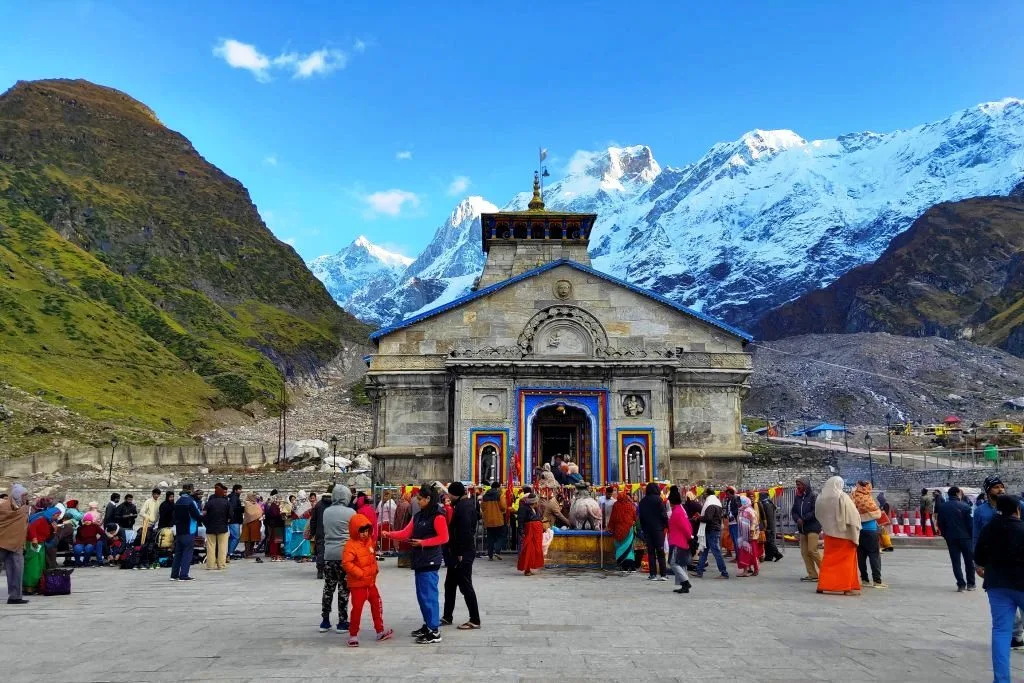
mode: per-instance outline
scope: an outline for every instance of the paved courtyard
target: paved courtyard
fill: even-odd
[[[350,650],[339,633],[318,634],[320,587],[311,564],[234,562],[226,572],[208,572],[194,566],[194,583],[170,583],[168,571],[81,570],[74,574],[73,596],[35,599],[27,607],[0,606],[0,666],[5,680],[90,681],[264,680],[269,679],[334,680],[355,675],[364,683],[373,680],[617,680],[690,679],[734,682],[738,677],[766,681],[979,681],[990,680],[988,607],[984,592],[957,594],[945,551],[906,549],[882,556],[889,591],[866,589],[861,597],[822,596],[798,580],[803,571],[798,552],[789,548],[785,560],[765,567],[758,579],[694,580],[694,591],[685,597],[671,593],[672,583],[648,583],[644,577],[612,573],[547,571],[529,579],[514,573],[511,561],[478,561],[475,574],[485,628],[470,633],[445,629],[443,644],[415,646],[405,634],[420,625],[411,573],[387,561],[379,579],[387,623],[397,631],[393,642],[374,644],[368,609],[364,615],[363,647]],[[1015,678],[1024,677],[1024,654],[1014,654]],[[460,604],[455,619],[466,620],[465,604]]]

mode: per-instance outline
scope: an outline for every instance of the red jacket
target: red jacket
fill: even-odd
[[[41,544],[49,541],[53,533],[52,523],[44,517],[40,517],[28,525],[26,535],[26,540]]]
[[[75,541],[77,544],[88,545],[95,545],[104,537],[104,531],[98,524],[83,524],[77,531]]]
[[[379,569],[375,553],[375,545],[372,535],[364,541],[359,536],[359,528],[366,526],[372,526],[372,522],[364,515],[358,513],[349,520],[349,528],[350,538],[345,545],[342,555],[342,566],[345,572],[348,588],[367,588],[374,585]]]

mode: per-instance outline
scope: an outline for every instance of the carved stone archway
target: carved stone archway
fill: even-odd
[[[517,342],[524,355],[540,354],[559,355],[579,355],[594,356],[605,352],[609,345],[608,336],[600,322],[591,314],[580,307],[569,305],[557,305],[546,308],[533,316],[520,334]],[[567,347],[564,351],[558,350],[564,333]],[[543,341],[545,348],[538,348],[537,343]]]

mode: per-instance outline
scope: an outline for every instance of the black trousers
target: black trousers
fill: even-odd
[[[651,544],[647,546],[647,554],[649,566],[649,575],[665,577],[667,573],[666,560],[663,544],[655,546]]]
[[[975,586],[975,569],[972,545],[972,539],[945,539],[951,560],[953,571],[958,587]],[[963,560],[963,572],[961,568],[961,556]]]
[[[879,536],[878,532],[861,529],[857,552],[859,569],[862,582],[866,584],[868,580],[867,564],[870,560],[872,578],[875,583],[881,583],[881,562]]]
[[[495,553],[499,555],[506,550],[507,544],[506,540],[507,534],[505,525],[500,527],[489,527],[486,529],[487,535],[487,553],[489,558],[492,558]]]
[[[777,559],[781,559],[783,556],[776,544],[774,531],[770,534],[766,533],[766,539],[764,545],[764,549],[765,561],[773,561]]]
[[[444,608],[442,618],[453,623],[456,598],[456,588],[461,592],[465,600],[469,614],[469,621],[477,625],[481,624],[477,598],[472,581],[472,573],[474,554],[468,551],[462,561],[455,563],[454,558],[447,568],[444,586]]]

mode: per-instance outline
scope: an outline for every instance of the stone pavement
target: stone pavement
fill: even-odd
[[[320,589],[312,564],[234,562],[225,573],[193,568],[196,582],[170,583],[168,571],[79,570],[73,576],[73,596],[35,598],[24,608],[0,604],[0,670],[9,681],[89,681],[266,680],[270,679],[333,680],[356,675],[362,683],[372,680],[622,680],[689,679],[733,682],[741,677],[763,681],[991,681],[988,607],[984,591],[957,594],[946,552],[905,548],[883,556],[883,571],[890,590],[866,589],[861,597],[823,596],[797,579],[803,574],[798,552],[789,548],[785,560],[764,567],[760,578],[695,581],[691,595],[673,595],[671,582],[648,583],[643,576],[614,573],[547,571],[529,579],[513,572],[513,563],[478,561],[475,572],[484,628],[470,633],[445,629],[443,644],[417,647],[406,635],[421,624],[414,596],[412,574],[388,561],[379,576],[386,622],[396,630],[395,641],[375,644],[367,608],[360,649],[349,649],[340,633],[318,634]],[[1024,677],[1024,654],[1013,654],[1014,678]],[[455,615],[458,624],[468,616],[461,601]]]

